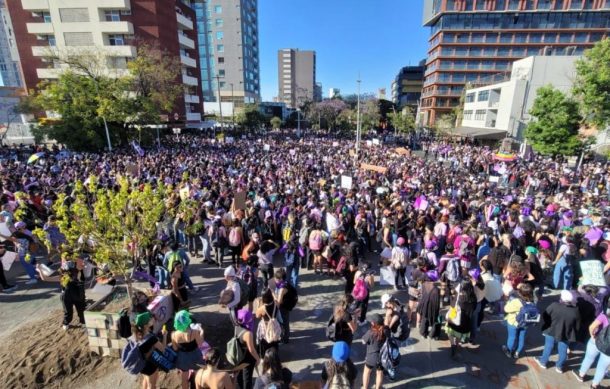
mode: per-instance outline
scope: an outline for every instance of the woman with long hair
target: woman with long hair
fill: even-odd
[[[288,388],[292,378],[292,372],[286,368],[283,367],[279,357],[278,349],[272,348],[265,352],[262,363],[262,370],[260,370],[260,374],[257,378],[254,385],[254,389],[263,389],[272,383],[277,384],[281,389]]]
[[[165,329],[162,329],[163,339],[161,340],[151,332],[154,324],[154,318],[150,312],[146,311],[136,316],[134,325],[132,325],[132,334],[145,361],[145,365],[141,372],[143,376],[142,385],[142,389],[155,389],[158,377],[158,372],[159,366],[152,360],[151,355],[155,349],[162,353],[165,351],[166,343],[166,337],[167,333]]]
[[[182,310],[176,313],[174,320],[174,327],[175,331],[171,334],[172,345],[177,354],[176,362],[176,366],[181,372],[182,389],[189,389],[188,379],[190,370],[196,370],[198,365],[203,364],[202,356],[199,347],[203,342],[202,334],[199,330],[195,330],[191,327],[192,321],[191,315],[187,310]]]
[[[463,280],[459,286],[459,291],[457,296],[452,304],[450,311],[454,311],[454,316],[449,315],[445,329],[449,338],[451,347],[451,358],[455,357],[460,343],[468,340],[470,335],[472,315],[475,310],[477,304],[477,300],[472,283],[468,280]]]
[[[384,372],[383,368],[381,364],[380,352],[384,342],[389,334],[387,329],[384,325],[384,318],[378,314],[372,314],[367,318],[371,325],[370,329],[365,334],[362,339],[363,343],[367,345],[363,376],[362,380],[364,389],[369,387],[370,375],[371,371],[375,370],[375,388],[379,389],[382,387]]]
[[[251,311],[243,308],[237,312],[237,327],[235,328],[236,334],[243,350],[245,350],[245,355],[242,362],[247,364],[246,367],[237,373],[237,384],[240,389],[253,389],[253,374],[255,366],[260,362],[260,357],[256,349],[253,332],[254,330],[254,318]]]
[[[338,341],[333,345],[332,358],[324,364],[321,375],[323,387],[332,387],[332,385],[336,385],[338,387],[354,387],[354,383],[357,376],[357,369],[350,358],[350,347],[346,342]]]
[[[214,347],[206,352],[204,357],[206,364],[204,368],[198,370],[195,377],[195,385],[196,389],[235,389],[236,387],[228,372],[224,371],[220,371],[217,367],[221,358],[221,354],[219,350]]]

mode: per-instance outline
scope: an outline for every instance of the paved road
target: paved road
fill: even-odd
[[[483,324],[478,346],[463,349],[457,362],[449,358],[449,345],[447,340],[435,341],[420,338],[415,328],[407,345],[402,348],[403,355],[397,380],[393,382],[386,380],[385,388],[512,388],[529,389],[584,388],[589,386],[580,383],[569,373],[559,374],[552,368],[543,371],[532,359],[541,353],[542,337],[538,328],[531,328],[528,332],[525,357],[516,362],[508,359],[502,354],[500,347],[505,339],[505,330],[498,318],[487,318]],[[330,356],[332,343],[324,338],[324,324],[330,315],[333,303],[340,297],[344,282],[306,272],[301,277],[299,305],[291,315],[291,344],[281,346],[281,354],[286,366],[293,371],[295,379],[299,381],[319,379],[322,363]],[[0,339],[22,325],[27,327],[28,320],[37,319],[60,307],[57,291],[47,284],[40,284],[30,287],[24,286],[25,277],[18,263],[8,275],[10,280],[16,280],[20,283],[18,291],[11,294],[0,294]],[[193,311],[206,328],[206,339],[210,344],[223,347],[231,333],[228,316],[216,303],[220,292],[224,285],[222,270],[199,264],[195,258],[191,270],[193,281],[203,288],[193,299],[194,303]],[[86,384],[84,388],[97,388],[112,387],[118,389],[135,387],[134,379],[119,369],[109,377]],[[351,356],[357,367],[362,368],[366,348],[356,340],[366,329],[360,328],[356,337]],[[369,311],[381,311],[379,297],[389,289],[378,287],[373,291]],[[578,367],[582,358],[582,352],[577,349],[567,363],[568,368]],[[407,296],[398,294],[399,299],[404,300]],[[546,296],[547,301],[554,297]]]

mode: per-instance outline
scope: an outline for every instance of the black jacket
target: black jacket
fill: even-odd
[[[551,336],[557,341],[568,342],[574,342],[579,341],[579,333],[582,333],[581,327],[582,325],[580,309],[575,305],[568,305],[558,302],[554,302],[547,307],[542,316],[542,330],[543,334]]]

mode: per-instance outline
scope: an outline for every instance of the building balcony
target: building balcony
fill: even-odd
[[[112,22],[100,22],[99,24],[101,33],[124,34],[133,34],[134,32],[133,26],[131,22],[123,21],[116,21]]]
[[[200,122],[201,120],[201,113],[193,112],[187,112],[186,115],[186,121],[193,122]]]
[[[38,68],[37,70],[36,68],[38,78],[41,79],[57,79],[63,70],[64,69],[58,68]]]
[[[48,0],[21,0],[22,8],[27,11],[32,11],[49,10],[49,7]]]
[[[192,86],[198,86],[199,83],[197,78],[195,77],[193,77],[183,73],[182,76],[182,80],[183,84],[189,85]]]
[[[54,34],[54,30],[53,25],[52,23],[27,23],[26,26],[28,33],[32,34],[45,35],[49,35]]]
[[[104,54],[108,56],[115,57],[128,57],[132,58],[137,56],[137,50],[135,46],[123,45],[125,46],[104,46]]]
[[[194,24],[193,26],[193,21],[185,16],[179,13],[176,13],[176,15],[177,21],[180,27],[187,30],[193,30]]]
[[[489,108],[493,109],[497,109],[499,106],[499,101],[494,101],[489,103]]]
[[[178,41],[182,48],[193,49],[195,49],[195,42],[184,34],[178,33]]]
[[[195,59],[193,58],[182,55],[180,55],[180,60],[182,64],[188,67],[195,68],[197,67],[197,63]]]
[[[32,46],[32,55],[36,57],[49,57],[53,56],[57,54],[57,49],[53,46]]]
[[[185,103],[199,104],[200,102],[199,96],[195,95],[186,94],[185,93],[184,98]]]

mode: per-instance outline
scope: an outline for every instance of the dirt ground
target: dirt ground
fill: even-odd
[[[34,322],[15,331],[5,339],[3,346],[0,350],[0,375],[3,381],[2,388],[57,388],[78,387],[81,383],[99,378],[115,369],[116,360],[111,358],[104,358],[90,352],[85,330],[78,328],[71,328],[65,332],[57,323],[61,323],[62,311],[56,311],[44,319]]]

